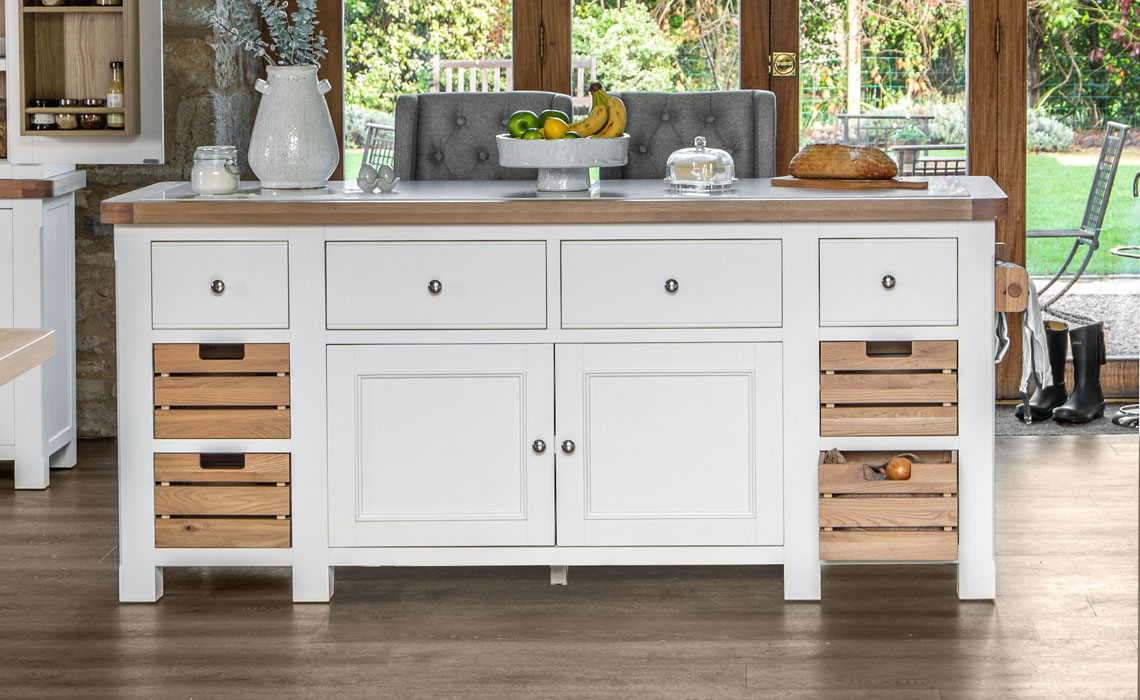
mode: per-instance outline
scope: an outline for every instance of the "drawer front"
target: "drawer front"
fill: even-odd
[[[288,373],[290,369],[289,345],[285,343],[273,344],[157,344],[153,346],[154,373],[159,374],[273,374]]]
[[[687,241],[592,241],[562,243],[562,327],[569,328],[779,327],[782,321],[781,274],[781,242],[767,240]]]
[[[290,481],[290,453],[243,453],[229,454],[217,453],[211,454],[189,453],[157,453],[154,457],[155,481],[169,483],[224,483],[286,483]]]
[[[285,519],[238,518],[172,518],[155,520],[155,546],[159,548],[287,548],[291,546],[291,520]]]
[[[156,439],[286,439],[290,437],[290,410],[270,408],[167,409],[159,407],[155,409],[155,424],[154,431]]]
[[[185,486],[177,485],[165,486],[160,484],[155,486],[155,515],[286,516],[290,514],[290,487],[254,485],[236,486]]]
[[[154,328],[287,328],[289,324],[288,249],[286,242],[157,242],[152,245],[152,319]]]
[[[820,560],[872,560],[887,561],[932,560],[957,560],[958,531],[833,531],[820,533]]]
[[[546,328],[546,242],[329,242],[326,249],[327,325],[329,329],[473,329]]]
[[[958,304],[957,242],[953,239],[826,239],[820,241],[820,324],[826,326],[877,325],[957,325]]]

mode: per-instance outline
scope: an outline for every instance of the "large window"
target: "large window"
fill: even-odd
[[[401,94],[438,91],[491,90],[513,90],[512,41],[512,1],[506,0],[345,0],[345,179],[355,179],[360,166],[367,123],[376,123],[390,127],[394,124],[395,99]]]

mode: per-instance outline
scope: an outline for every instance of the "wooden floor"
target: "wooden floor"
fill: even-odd
[[[948,700],[961,698],[1119,700],[1137,695],[1137,439],[1123,436],[1007,438],[999,439],[999,600],[995,603],[957,602],[953,566],[830,567],[823,572],[823,603],[783,603],[779,567],[681,568],[571,568],[569,587],[550,587],[547,569],[340,569],[333,605],[292,605],[287,570],[167,569],[165,598],[157,606],[116,603],[116,469],[113,442],[84,442],[76,471],[54,474],[48,492],[12,492],[11,464],[0,465],[0,698],[224,698],[230,699],[461,698],[630,698]]]

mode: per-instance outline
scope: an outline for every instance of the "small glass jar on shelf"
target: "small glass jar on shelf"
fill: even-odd
[[[72,111],[55,114],[55,121],[56,127],[60,130],[69,131],[78,129],[79,125],[79,117],[77,111]],[[76,99],[66,98],[58,101],[58,106],[63,109],[77,110],[80,105],[80,100]]]
[[[79,125],[84,130],[102,130],[106,129],[106,119],[104,114],[96,112],[80,113],[79,120]],[[105,100],[101,98],[87,98],[82,101],[82,108],[101,109],[105,107]]]
[[[49,131],[57,129],[55,121],[55,117],[52,113],[38,112],[31,113],[30,126],[30,131]],[[32,99],[29,104],[30,108],[35,109],[51,109],[59,106],[59,100],[51,99]]]

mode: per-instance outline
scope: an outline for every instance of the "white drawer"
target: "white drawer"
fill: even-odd
[[[154,328],[286,328],[289,324],[288,246],[285,241],[266,242],[157,242],[152,244],[152,320]]]
[[[955,239],[897,239],[825,239],[820,241],[820,323],[825,326],[876,325],[957,325],[957,244]]]
[[[539,241],[511,242],[329,242],[326,247],[327,327],[331,329],[485,329],[546,327],[546,243]],[[438,282],[438,291],[433,292],[432,282]]]
[[[772,240],[596,241],[562,243],[562,326],[568,328],[775,327],[782,325],[781,276],[781,242]]]

